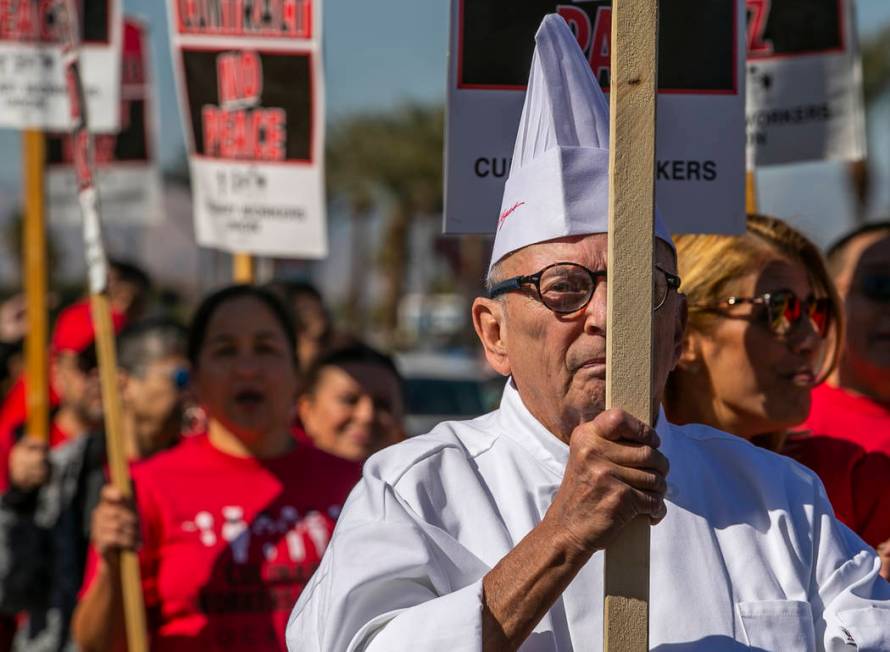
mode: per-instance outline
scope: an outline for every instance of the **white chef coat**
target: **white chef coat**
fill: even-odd
[[[529,413],[512,383],[508,383],[499,409],[472,421],[442,423],[431,432],[380,452],[365,463],[363,479],[347,501],[321,565],[300,596],[287,626],[289,651],[480,652],[482,577],[541,521],[563,477],[569,449]],[[786,652],[817,650],[890,650],[890,584],[879,577],[875,552],[835,518],[821,483],[813,473],[788,458],[758,448],[740,438],[701,425],[674,426],[661,415],[656,429],[670,463],[666,518],[652,530],[651,560],[650,647],[655,650],[716,652],[749,649]],[[520,647],[523,652],[601,650],[602,633],[603,552],[593,556]]]

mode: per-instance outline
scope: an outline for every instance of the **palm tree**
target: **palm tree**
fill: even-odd
[[[331,196],[344,196],[350,204],[354,226],[358,225],[374,206],[383,207],[387,215],[385,238],[377,259],[387,280],[381,313],[386,331],[392,336],[397,326],[398,306],[403,290],[409,256],[408,245],[412,219],[439,214],[442,207],[442,157],[444,122],[444,112],[440,106],[425,106],[412,104],[404,106],[392,112],[360,115],[343,122],[334,128],[329,142],[328,177]],[[363,247],[364,243],[353,237],[354,246]],[[363,274],[360,269],[354,278]]]
[[[887,27],[876,36],[870,39],[862,45],[861,52],[863,68],[864,92],[867,104],[870,104],[879,98],[890,88],[890,27]]]
[[[872,105],[890,89],[890,27],[886,27],[874,37],[862,44],[861,53],[863,72],[863,88],[866,105],[866,109]],[[864,218],[871,187],[872,177],[872,171],[867,161],[856,161],[850,165],[850,177],[857,203],[858,218],[861,222]]]

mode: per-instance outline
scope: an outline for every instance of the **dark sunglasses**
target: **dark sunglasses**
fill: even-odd
[[[493,298],[505,293],[518,290],[527,285],[534,287],[541,302],[553,312],[561,314],[573,313],[587,306],[600,282],[605,282],[607,278],[607,270],[593,271],[579,264],[566,262],[560,262],[548,266],[533,275],[517,276],[498,283],[489,290],[488,297]],[[671,289],[677,290],[681,283],[680,277],[655,265],[654,310],[658,310],[664,303]]]
[[[187,388],[190,383],[190,372],[188,368],[184,367],[175,368],[171,373],[171,379],[176,389],[181,391]]]
[[[867,298],[872,301],[880,303],[890,303],[890,275],[886,274],[875,274],[862,277],[860,287],[861,293]]]
[[[786,335],[792,331],[805,316],[809,319],[815,330],[821,338],[826,338],[830,325],[830,302],[828,298],[816,298],[812,297],[802,300],[790,290],[779,290],[754,297],[729,297],[720,303],[730,306],[742,304],[752,304],[762,308],[762,315],[770,331],[778,335]],[[691,306],[692,308],[713,310],[716,306]]]
[[[91,345],[84,350],[77,353],[76,358],[76,364],[79,371],[84,374],[89,374],[98,368],[97,352],[95,346]]]

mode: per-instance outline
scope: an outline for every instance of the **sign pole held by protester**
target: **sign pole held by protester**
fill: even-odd
[[[250,284],[254,282],[254,262],[252,256],[246,253],[235,253],[233,256],[233,279],[235,283],[239,283]]]
[[[64,53],[66,85],[68,89],[72,127],[72,142],[83,223],[83,231],[91,300],[91,309],[96,335],[96,345],[104,412],[108,462],[112,484],[127,498],[132,498],[133,494],[123,437],[122,413],[111,310],[107,294],[107,261],[103,245],[98,196],[95,184],[93,140],[88,128],[87,107],[80,73],[78,24],[76,7],[73,0],[68,0],[66,6],[68,31]],[[121,576],[128,652],[148,652],[147,635],[138,554],[132,551],[121,551]]]
[[[746,172],[746,191],[745,195],[746,199],[746,211],[749,213],[755,213],[758,211],[757,190],[755,171],[753,169]]]
[[[653,371],[654,269],[655,144],[658,42],[658,0],[614,0],[612,10],[612,49],[610,107],[608,298],[606,407],[620,407],[651,426],[654,422]],[[648,647],[649,560],[650,536],[648,518],[636,518],[605,551],[604,648],[607,652],[644,652]]]
[[[23,133],[23,148],[25,187],[25,206],[23,242],[24,282],[27,311],[27,328],[25,342],[26,374],[27,430],[28,436],[47,443],[49,436],[48,353],[46,229],[43,188],[44,139],[42,131],[31,129]]]

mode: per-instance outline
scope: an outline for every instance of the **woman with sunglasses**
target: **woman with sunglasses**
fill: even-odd
[[[747,232],[738,236],[700,235],[676,237],[681,287],[689,303],[689,320],[678,365],[669,378],[665,396],[665,409],[670,421],[677,423],[704,423],[801,460],[831,460],[831,464],[815,463],[812,468],[822,479],[839,518],[875,547],[890,538],[890,459],[872,455],[860,448],[820,436],[788,437],[792,429],[803,422],[809,413],[812,389],[827,378],[836,365],[844,334],[839,300],[817,248],[802,235],[778,219],[753,215],[747,218]]]
[[[119,551],[138,549],[152,650],[219,650],[285,650],[284,631],[290,609],[322,557],[340,507],[360,474],[358,466],[297,442],[291,429],[297,389],[296,343],[288,315],[274,295],[249,285],[227,287],[205,298],[194,315],[187,346],[195,395],[207,415],[207,433],[189,437],[177,446],[133,468],[136,509],[111,487],[106,487],[93,518],[92,544],[95,551],[73,623],[74,640],[84,652],[124,649],[124,636]]]

